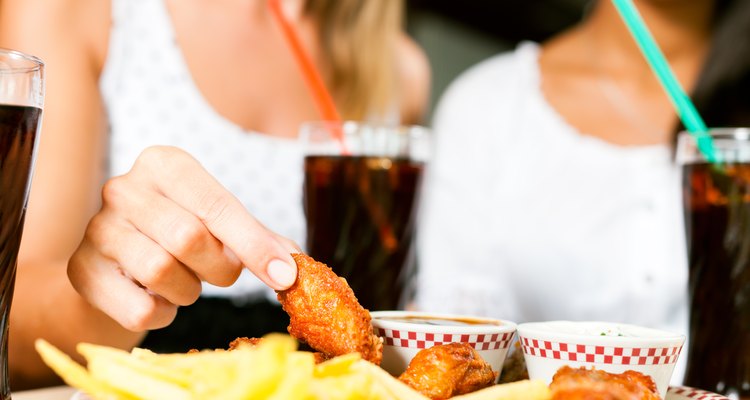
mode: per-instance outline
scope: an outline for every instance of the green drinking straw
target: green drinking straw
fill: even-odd
[[[612,0],[619,13],[647,61],[652,70],[667,93],[672,103],[686,128],[696,141],[698,148],[708,161],[713,163],[718,161],[712,139],[704,122],[690,99],[679,84],[664,56],[652,36],[639,13],[631,0]]]

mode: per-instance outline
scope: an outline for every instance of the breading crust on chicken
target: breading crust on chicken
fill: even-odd
[[[230,342],[228,350],[234,350],[240,347],[245,345],[254,346],[258,345],[264,339],[260,338],[239,337]]]
[[[405,372],[398,379],[432,399],[447,399],[453,396],[469,393],[493,385],[497,377],[497,372],[493,371],[490,365],[469,345],[465,343],[449,343],[420,350],[411,361]]]
[[[550,385],[553,400],[660,400],[655,383],[649,376],[635,371],[629,370],[619,374],[613,374],[602,370],[590,369],[583,367],[575,369],[565,365],[556,372]]]
[[[289,333],[296,338],[307,343],[312,348],[330,357],[357,352],[366,360],[379,365],[382,358],[382,339],[374,335],[369,312],[359,304],[352,290],[344,279],[338,276],[327,266],[303,254],[293,254],[298,270],[297,281],[288,289],[278,293],[278,298],[283,308],[290,316]]]

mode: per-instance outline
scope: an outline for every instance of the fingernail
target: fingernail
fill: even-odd
[[[296,268],[281,260],[275,259],[268,264],[267,273],[271,279],[279,286],[284,289],[288,288],[290,286],[295,282],[297,275]]]

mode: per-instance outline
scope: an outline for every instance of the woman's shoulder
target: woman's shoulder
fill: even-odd
[[[428,107],[430,92],[431,70],[428,58],[426,54],[420,46],[406,34],[402,34],[399,39],[397,50],[397,56],[399,79],[399,83],[402,87],[401,111],[402,119],[405,123],[417,123],[421,121],[426,113]]]
[[[44,59],[51,53],[81,54],[85,52],[91,55],[92,62],[101,63],[106,55],[108,33],[110,22],[109,13],[110,1],[62,0],[1,0],[0,5],[0,36],[3,46],[9,46],[38,55]]]
[[[522,97],[533,91],[538,89],[538,65],[537,60],[539,48],[535,43],[527,42],[520,45],[512,51],[504,52],[491,57],[476,64],[466,70],[453,80],[442,95],[436,109],[435,123],[439,123],[444,119],[458,118],[462,120],[469,118],[476,118],[480,120],[499,116],[505,110],[513,109],[512,105],[518,103]]]
[[[484,60],[470,67],[459,75],[449,86],[447,93],[456,92],[474,96],[478,95],[494,97],[510,95],[509,89],[528,83],[533,83],[538,70],[537,62],[539,47],[536,43],[524,42],[513,50],[501,53]]]

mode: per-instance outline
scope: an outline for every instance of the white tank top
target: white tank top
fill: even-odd
[[[172,145],[185,150],[192,155],[222,184],[237,197],[253,215],[270,229],[304,246],[305,224],[301,198],[302,176],[302,151],[298,141],[245,130],[218,114],[204,98],[193,81],[175,37],[171,19],[163,0],[112,0],[112,25],[107,59],[100,82],[110,126],[108,171],[109,177],[127,173],[143,149],[152,145]],[[204,283],[203,295],[239,298],[273,292],[246,270],[239,279],[231,288],[219,288]]]

